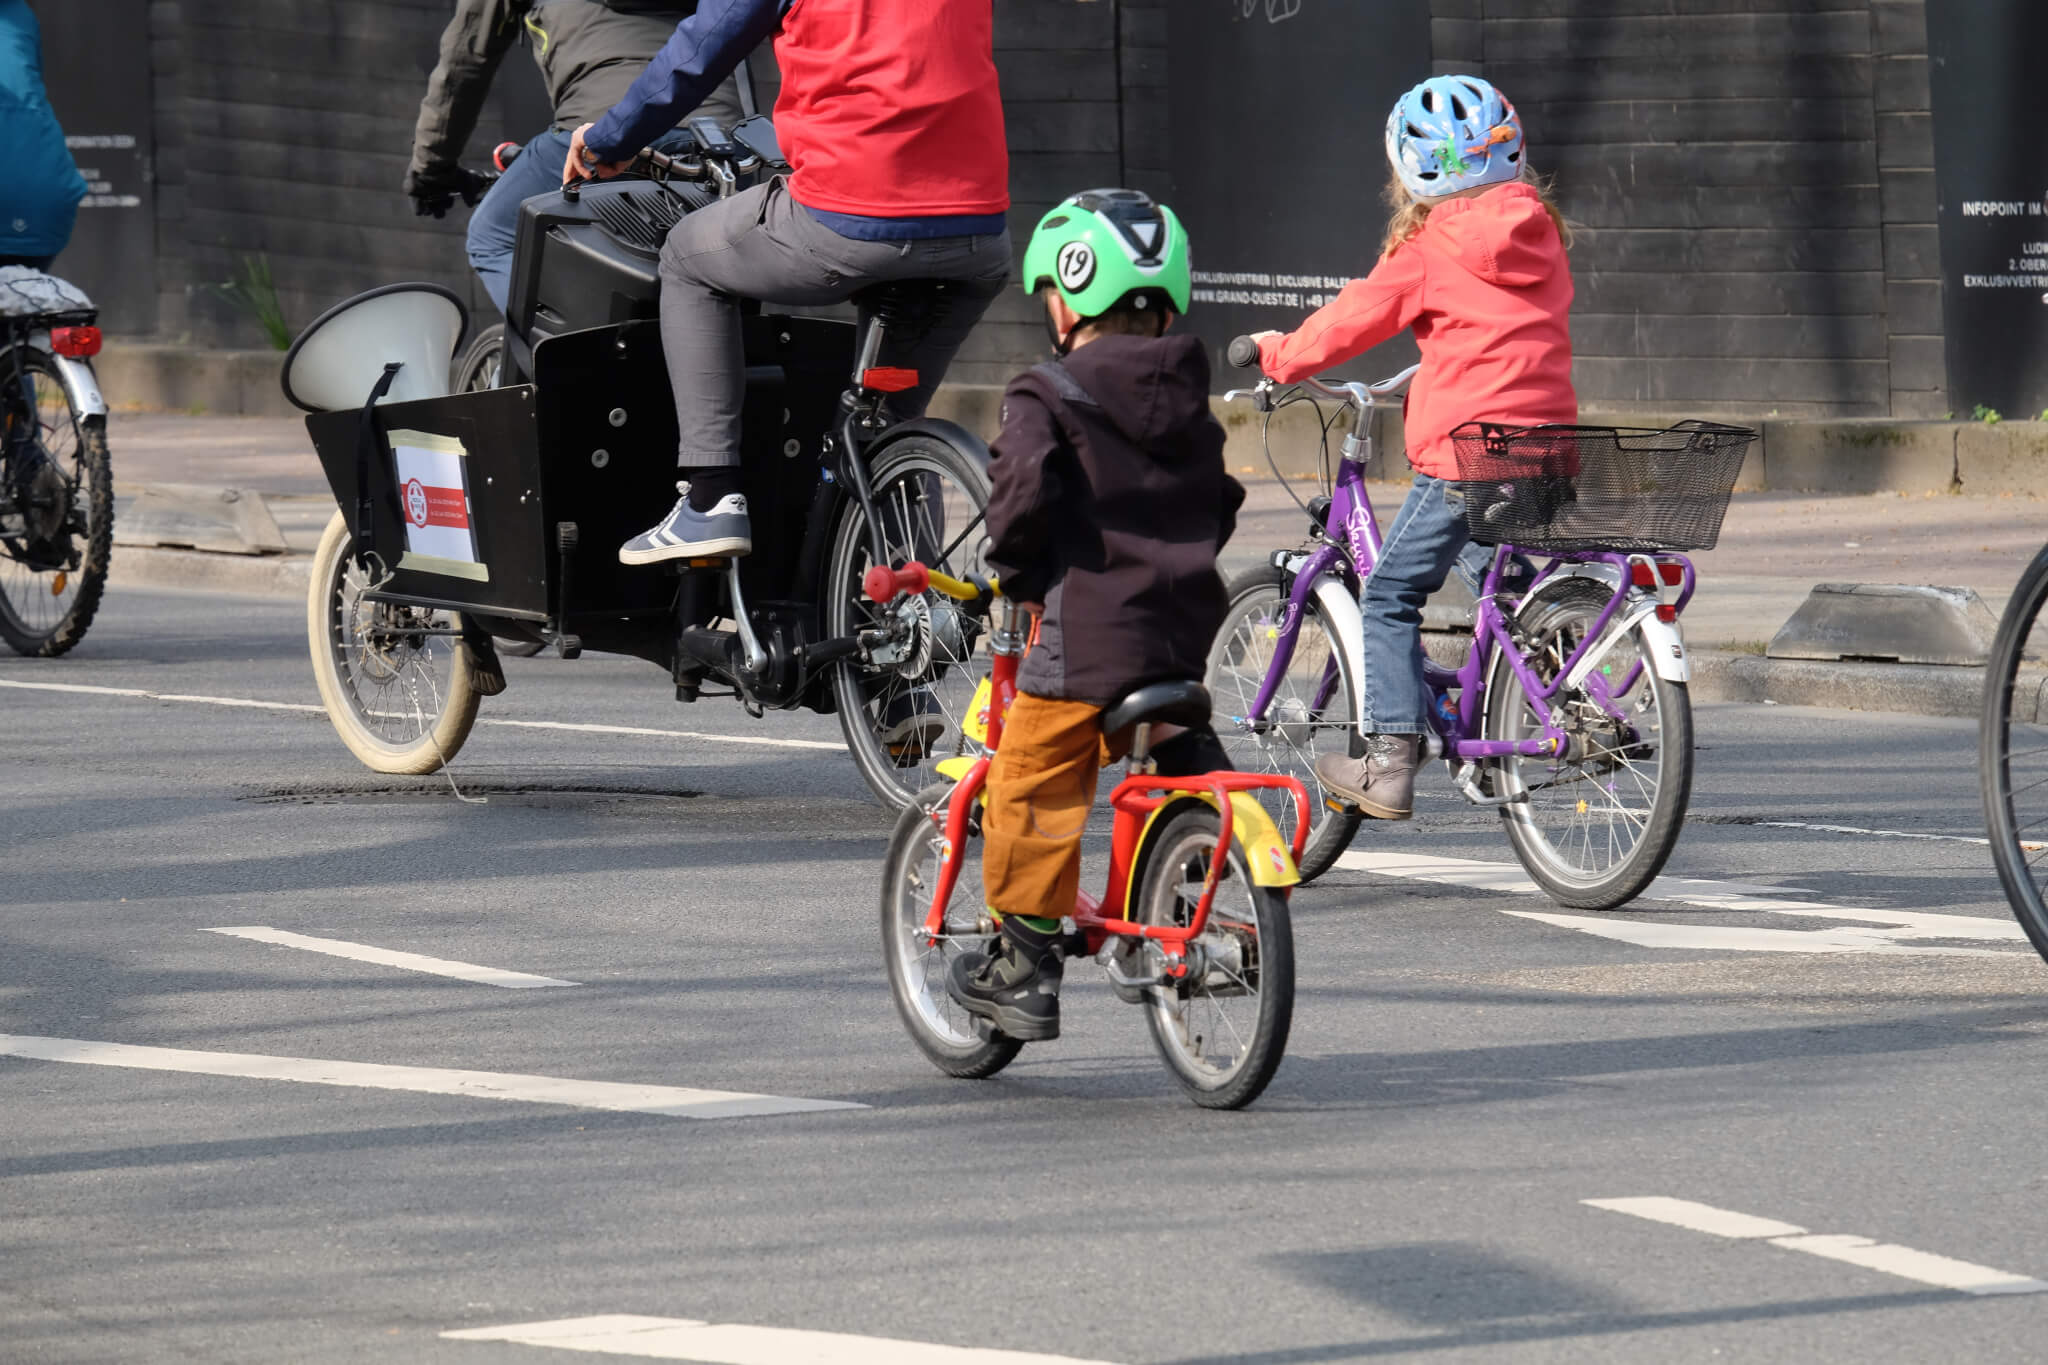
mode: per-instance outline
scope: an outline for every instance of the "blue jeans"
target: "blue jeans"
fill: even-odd
[[[1422,609],[1427,598],[1442,587],[1454,566],[1476,593],[1494,556],[1491,546],[1472,544],[1466,527],[1463,496],[1456,484],[1418,473],[1411,490],[1387,532],[1382,554],[1362,586],[1364,679],[1360,680],[1366,731],[1373,734],[1428,734],[1421,636]]]
[[[559,190],[572,132],[552,129],[529,140],[520,155],[473,209],[467,231],[468,257],[486,292],[502,314],[507,308],[521,204],[529,198]],[[657,150],[669,151],[689,135],[673,130],[652,142]]]

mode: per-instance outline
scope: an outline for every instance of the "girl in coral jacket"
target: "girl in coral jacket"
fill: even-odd
[[[1469,421],[1532,425],[1577,421],[1568,318],[1574,290],[1566,254],[1570,230],[1541,187],[1527,173],[1522,124],[1512,105],[1484,79],[1448,75],[1423,82],[1397,102],[1387,125],[1386,150],[1394,172],[1388,192],[1394,211],[1378,265],[1290,334],[1266,333],[1259,338],[1262,371],[1279,382],[1297,382],[1412,329],[1423,359],[1407,401],[1404,427],[1415,484],[1386,534],[1384,552],[1363,584],[1365,754],[1325,756],[1315,765],[1324,788],[1378,819],[1408,819],[1426,725],[1420,630],[1423,601],[1438,590],[1469,545],[1451,431]]]

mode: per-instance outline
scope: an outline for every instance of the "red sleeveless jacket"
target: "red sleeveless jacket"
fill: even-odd
[[[992,49],[992,0],[796,0],[785,14],[773,48],[784,80],[774,113],[782,147],[794,169],[789,188],[799,203],[831,213],[892,218],[981,215],[1007,212],[1009,204],[1005,125]]]

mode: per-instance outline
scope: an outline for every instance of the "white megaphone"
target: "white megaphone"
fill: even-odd
[[[398,402],[443,396],[449,392],[449,371],[455,349],[467,326],[467,309],[457,294],[438,284],[415,282],[379,287],[347,299],[324,312],[299,335],[285,358],[280,381],[286,398],[298,407],[313,412],[362,408],[391,363],[401,366],[380,402]]]

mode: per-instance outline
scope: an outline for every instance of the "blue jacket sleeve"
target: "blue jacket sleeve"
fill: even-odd
[[[683,21],[619,102],[586,133],[585,146],[602,162],[627,160],[695,109],[758,44],[774,32],[795,0],[702,0],[695,13]]]

